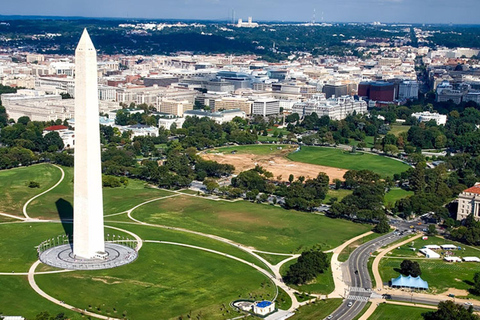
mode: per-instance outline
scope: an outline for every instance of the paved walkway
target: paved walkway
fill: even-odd
[[[82,313],[88,316],[91,316],[99,319],[112,320],[119,320],[121,319],[108,317],[91,312],[86,310],[82,310],[70,305],[64,303],[64,302],[57,299],[49,295],[39,288],[35,281],[35,270],[40,263],[40,261],[36,261],[31,267],[28,273],[28,281],[33,290],[41,296],[46,299],[60,306],[68,309],[73,311]]]
[[[423,236],[423,234],[419,234],[415,236],[399,243],[394,244],[387,248],[380,251],[380,252],[375,258],[372,265],[372,270],[374,277],[376,285],[376,289],[380,292],[383,288],[383,281],[378,270],[380,261],[387,253],[398,247],[408,243],[419,238]]]
[[[338,261],[339,254],[349,245],[354,242],[360,239],[373,233],[374,232],[370,231],[365,233],[351,239],[345,242],[338,247],[330,251],[334,253],[333,254],[331,259],[331,263],[332,275],[334,280],[335,288],[333,292],[327,295],[330,298],[344,298],[345,292],[349,287],[346,283],[343,276],[342,267],[343,262]]]

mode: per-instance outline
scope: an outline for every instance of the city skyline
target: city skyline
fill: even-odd
[[[110,1],[101,0],[97,1],[87,0],[73,5],[69,2],[57,0],[47,0],[40,3],[32,0],[22,0],[18,2],[5,3],[0,11],[0,15],[20,15],[107,18],[122,18],[169,19],[220,20],[247,19],[250,15],[256,21],[323,22],[369,22],[378,21],[386,23],[414,23],[475,24],[479,23],[476,13],[480,10],[480,2],[473,0],[462,1],[461,14],[456,15],[454,10],[460,10],[458,4],[445,0],[424,0],[420,2],[412,0],[365,0],[361,2],[350,0],[345,0],[340,3],[332,3],[325,0],[305,0],[300,3],[282,0],[278,1],[268,0],[256,1],[248,0],[244,1],[230,0],[185,0],[181,1],[165,0],[160,1],[146,0],[135,1],[135,6],[131,6],[131,2],[126,0],[116,1],[114,7]]]

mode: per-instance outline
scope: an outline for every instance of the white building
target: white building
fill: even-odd
[[[480,258],[476,257],[463,257],[463,261],[468,262],[480,262]]]
[[[399,84],[399,98],[400,100],[411,99],[417,99],[418,97],[419,87],[419,83],[416,81],[404,81]]]
[[[426,256],[426,258],[432,259],[436,259],[440,258],[440,255],[432,250],[431,249],[423,248],[418,251],[420,252]]]
[[[278,115],[280,112],[280,104],[279,100],[270,98],[262,98],[264,99],[259,99],[254,101],[252,108],[252,114],[255,115],[269,116],[270,115]]]
[[[468,215],[472,214],[476,220],[480,220],[480,183],[477,183],[472,187],[465,190],[459,195],[458,199],[457,220],[461,220],[466,219]]]
[[[445,257],[444,256],[444,260],[448,262],[460,262],[462,261],[461,258],[457,257],[449,256]]]
[[[444,115],[436,113],[432,113],[428,111],[423,112],[413,113],[412,116],[416,118],[420,121],[423,122],[427,122],[434,119],[438,126],[439,125],[445,125],[447,121],[447,115]]]
[[[237,27],[245,27],[249,28],[258,27],[258,23],[252,22],[252,17],[248,17],[248,21],[244,23],[242,19],[238,19]]]
[[[182,128],[184,121],[185,123],[185,118],[160,118],[158,121],[158,127],[160,128],[164,128],[168,130],[170,130],[172,125],[175,124],[176,126],[176,128]]]
[[[213,113],[197,110],[189,110],[184,113],[185,117],[189,116],[202,118],[203,117],[207,117],[211,119],[220,124],[227,122],[229,122],[233,120],[233,118],[238,117],[244,119],[246,118],[246,114],[245,112],[238,109],[234,109],[232,110],[226,110],[218,112],[213,112]]]
[[[325,99],[325,95],[316,95],[311,99],[306,101],[294,104],[292,108],[292,113],[297,113],[301,117],[315,113],[320,117],[324,116],[328,116],[332,119],[337,120],[345,119],[349,114],[353,114],[355,112],[359,114],[363,114],[367,113],[367,103],[362,100],[356,100],[351,96],[343,96],[336,98]]]
[[[275,303],[270,301],[259,301],[261,302],[256,302],[253,307],[253,312],[261,316],[264,316],[271,313],[275,311]]]

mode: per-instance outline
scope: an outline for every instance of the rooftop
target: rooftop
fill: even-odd
[[[471,193],[480,194],[480,184],[477,184],[473,186],[463,191],[463,192],[467,193]]]

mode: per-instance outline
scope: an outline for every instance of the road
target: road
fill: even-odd
[[[354,318],[360,313],[367,303],[374,292],[372,290],[372,283],[367,266],[368,260],[371,254],[381,247],[387,245],[407,236],[411,232],[398,233],[400,232],[391,232],[368,242],[360,246],[352,252],[347,262],[347,276],[344,278],[350,278],[350,291],[345,293],[346,298],[340,307],[332,313],[330,319],[343,320],[349,320]],[[398,231],[409,230],[409,226],[415,223],[415,221],[407,222],[395,222]]]

